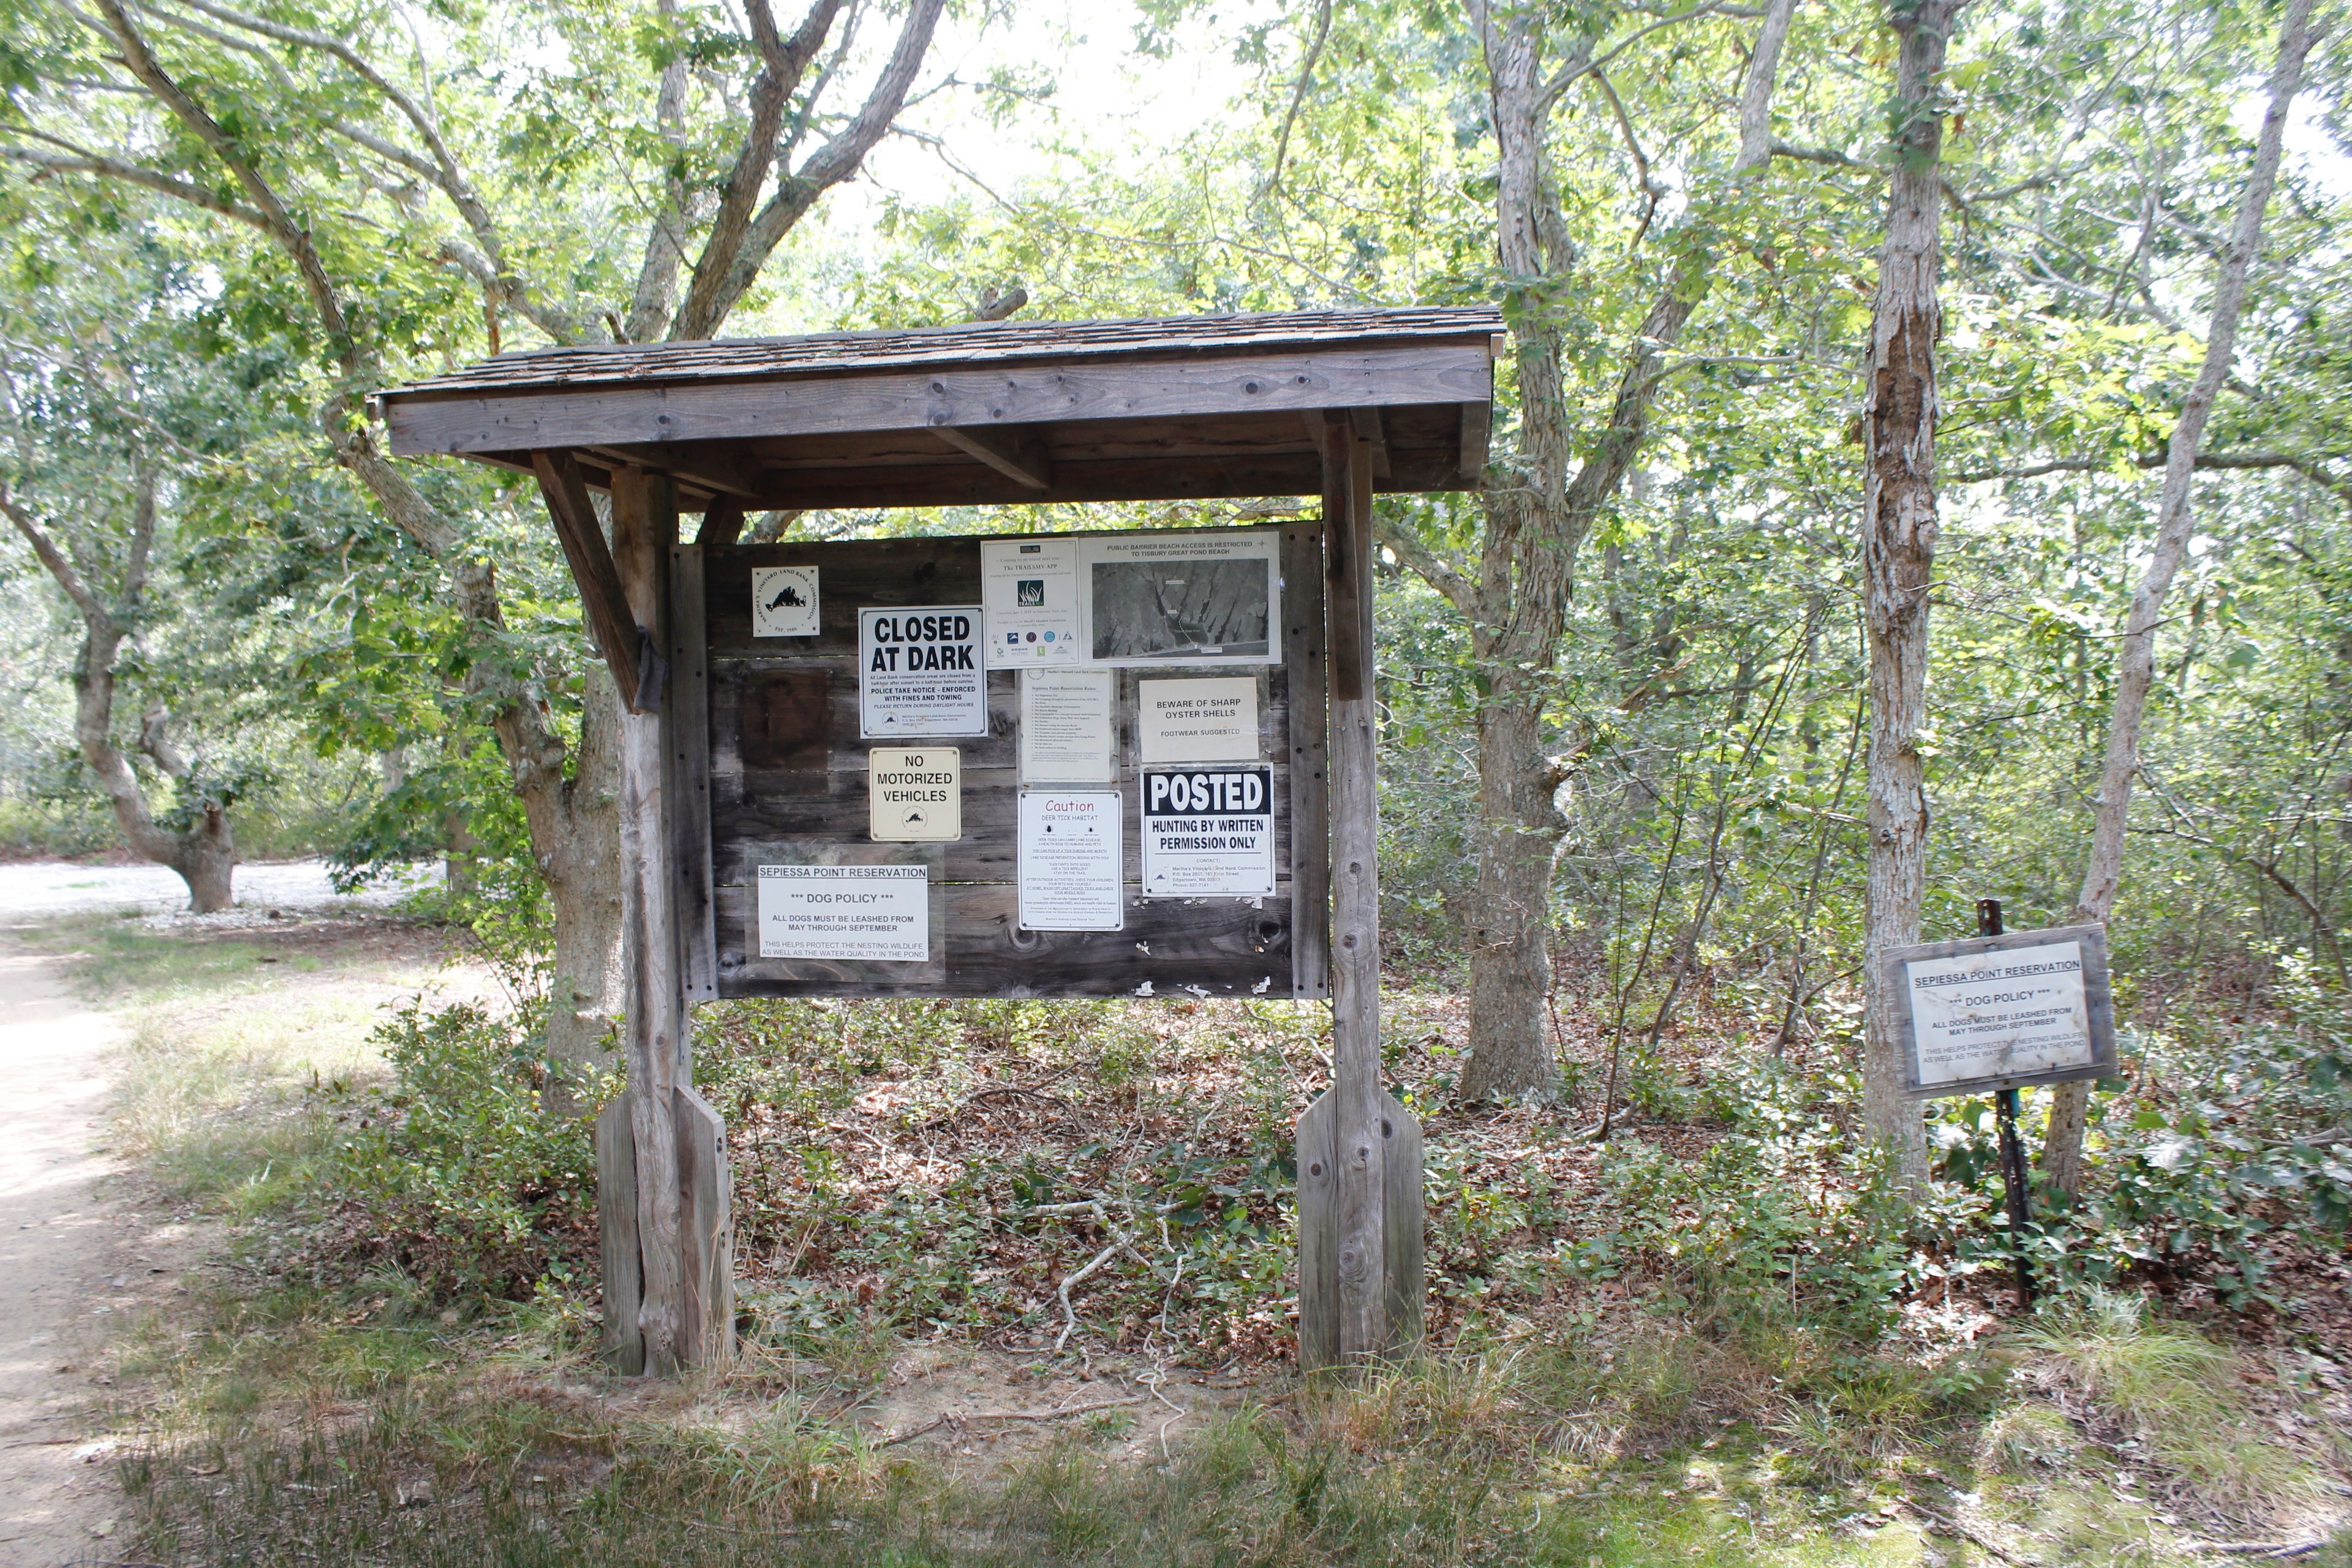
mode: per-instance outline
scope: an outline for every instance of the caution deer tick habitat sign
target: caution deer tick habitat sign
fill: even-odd
[[[960,749],[952,747],[877,747],[868,753],[870,835],[873,840],[889,842],[952,841],[961,837]]]
[[[2112,1076],[2116,1067],[2104,927],[2087,924],[1894,949],[1882,955],[1882,980],[1895,1001],[1906,1092],[1916,1098],[1946,1097]]]

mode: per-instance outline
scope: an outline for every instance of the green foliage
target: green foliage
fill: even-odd
[[[467,1003],[429,1010],[420,1000],[398,1009],[373,1036],[393,1077],[385,1089],[352,1091],[345,1132],[333,1148],[325,1190],[334,1205],[334,1223],[309,1244],[317,1268],[396,1266],[437,1296],[465,1293],[528,1300],[545,1282],[560,1288],[583,1288],[593,1271],[583,1260],[593,1242],[595,1163],[587,1119],[552,1114],[545,1102],[551,1076],[562,1069],[543,1058],[531,1010],[502,1016]],[[609,1081],[569,1085],[573,1099],[592,1104],[614,1088]]]

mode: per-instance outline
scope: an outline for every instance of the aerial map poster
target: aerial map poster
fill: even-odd
[[[1206,533],[1120,535],[1084,541],[1088,575],[1088,652],[1097,664],[1265,664],[1277,660],[1279,533],[1272,531],[1221,531]]]

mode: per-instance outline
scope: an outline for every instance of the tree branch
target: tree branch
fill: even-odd
[[[1478,597],[1475,582],[1450,555],[1441,552],[1423,541],[1410,523],[1399,519],[1387,510],[1374,508],[1373,527],[1376,541],[1394,552],[1398,559],[1447,599],[1456,611],[1470,618],[1477,614]]]
[[[2338,454],[2305,455],[2263,451],[2239,452],[2199,452],[2193,458],[2197,469],[2223,470],[2288,468],[2300,474],[2352,506],[2352,482],[2333,475],[2322,465],[2343,457]],[[1963,484],[2036,478],[2059,473],[2111,471],[2116,459],[2093,458],[2057,458],[2018,467],[1976,470],[1951,476],[1946,483]],[[2139,469],[2159,469],[2168,466],[2167,451],[2136,453],[2127,461]]]
[[[749,127],[721,190],[719,204],[679,312],[680,321],[709,323],[684,336],[707,337],[725,313],[711,310],[724,280],[744,247],[759,196],[773,162],[785,106],[835,20],[842,0],[816,0],[788,45],[779,37],[767,0],[745,0],[751,30],[764,64],[751,89]]]
[[[21,504],[5,480],[0,480],[0,509],[29,543],[38,559],[86,619],[111,630],[116,626],[110,613],[48,533],[26,507]]]
[[[749,225],[738,249],[715,274],[707,295],[688,298],[667,334],[674,341],[707,338],[719,328],[751,284],[779,242],[824,191],[853,175],[871,148],[887,130],[905,101],[943,8],[944,0],[912,0],[897,46],[864,106],[849,124],[809,156],[798,172],[780,180],[776,190]]]
[[[347,368],[352,363],[352,347],[348,322],[333,285],[306,228],[294,219],[276,192],[237,149],[236,143],[207,110],[195,101],[157,61],[144,37],[131,21],[121,0],[96,0],[110,32],[121,49],[124,65],[214,153],[236,179],[275,237],[294,262],[322,322]]]
[[[137,185],[268,233],[272,232],[268,218],[259,211],[227,199],[192,182],[107,155],[76,149],[61,154],[19,145],[0,146],[0,154],[52,173],[89,174]],[[16,127],[17,134],[33,136],[58,146],[71,147],[58,138],[25,127]]]

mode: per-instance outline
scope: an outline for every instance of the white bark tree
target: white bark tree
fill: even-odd
[[[1925,725],[1932,570],[1937,527],[1934,464],[1938,410],[1936,353],[1941,324],[1939,295],[1942,123],[1941,79],[1950,33],[1964,0],[1891,0],[1889,17],[1899,41],[1888,203],[1862,417],[1865,451],[1863,520],[1864,620],[1868,656],[1866,1018],[1864,1118],[1868,1134],[1889,1150],[1906,1178],[1925,1176],[1925,1141],[1918,1107],[1901,1093],[1894,997],[1880,982],[1879,954],[1919,939],[1929,822],[1918,736]]]
[[[2187,554],[2193,529],[2192,490],[2201,444],[2217,398],[2231,372],[2250,268],[2260,249],[2262,231],[2280,163],[2288,114],[2300,88],[2305,58],[2320,35],[2313,21],[2314,0],[2288,0],[2268,87],[2268,103],[2231,237],[2216,280],[2203,359],[2169,436],[2158,510],[2157,536],[2149,562],[2134,593],[2116,657],[2116,679],[2084,878],[2073,917],[2079,922],[2104,922],[2110,918],[2119,892],[2129,805],[2155,669],[2156,643],[2168,591]],[[2058,1085],[2039,1165],[2046,1180],[2070,1195],[2081,1188],[2088,1084]]]

